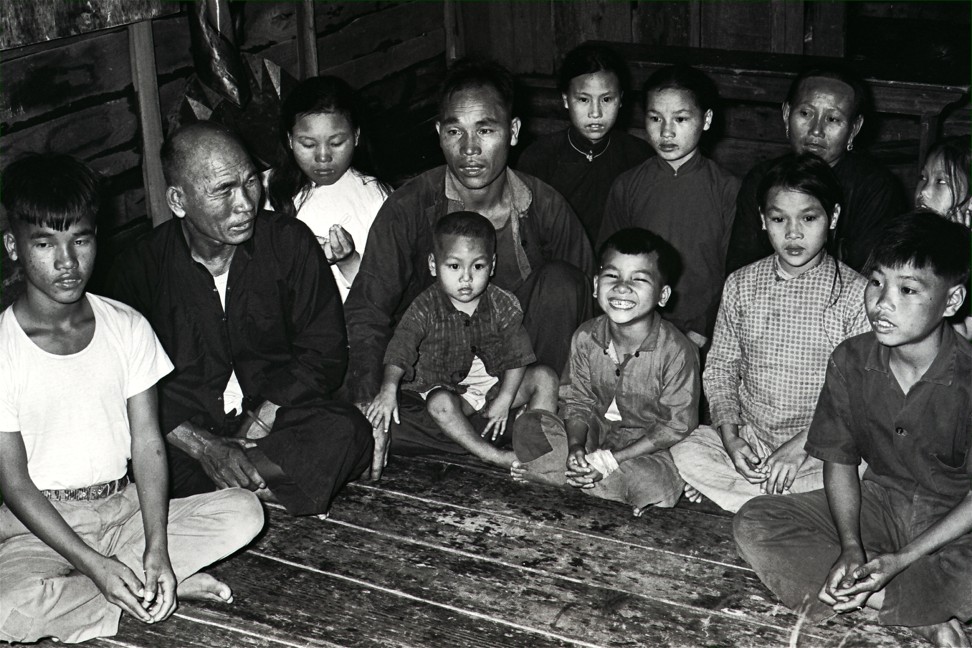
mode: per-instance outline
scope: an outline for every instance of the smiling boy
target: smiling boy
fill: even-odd
[[[744,506],[734,520],[734,533],[740,555],[751,564],[759,577],[787,605],[806,613],[811,621],[864,607],[876,608],[881,624],[906,626],[939,646],[970,646],[962,626],[972,618],[972,452],[972,347],[944,322],[966,299],[970,260],[969,230],[929,214],[909,214],[898,219],[884,234],[869,259],[865,306],[873,331],[844,341],[833,353],[806,444],[807,453],[824,461],[824,489],[804,494],[758,497]],[[858,479],[857,466],[863,458],[869,466],[862,479]]]
[[[518,476],[528,480],[576,487],[596,497],[622,502],[632,507],[633,514],[640,517],[650,506],[671,507],[677,502],[684,484],[677,472],[669,449],[696,427],[700,391],[697,347],[656,311],[671,298],[670,278],[677,253],[660,237],[642,228],[628,228],[611,235],[600,248],[600,269],[594,281],[595,297],[604,314],[581,325],[573,337],[569,363],[561,382],[561,413],[567,430],[544,422],[531,426],[518,421],[514,433],[514,448],[521,463],[517,468]]]

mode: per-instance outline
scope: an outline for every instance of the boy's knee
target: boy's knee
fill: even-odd
[[[220,503],[227,519],[233,522],[226,527],[225,531],[231,544],[241,547],[249,543],[264,528],[264,511],[261,501],[255,493],[243,488],[230,488],[218,492],[224,497]]]
[[[426,397],[426,410],[433,419],[437,419],[461,413],[461,406],[459,403],[459,397],[450,391],[443,389],[436,389]]]
[[[559,388],[560,379],[557,373],[549,366],[541,364],[536,364],[529,368],[534,381],[540,389],[556,392]]]

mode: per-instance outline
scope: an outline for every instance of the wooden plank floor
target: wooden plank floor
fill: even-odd
[[[211,570],[233,587],[237,601],[231,605],[184,603],[168,622],[149,627],[125,617],[117,637],[94,641],[89,645],[137,648],[199,648],[349,646],[387,647],[708,646],[890,647],[920,645],[909,632],[879,627],[872,612],[837,618],[815,627],[801,627],[795,615],[780,606],[734,553],[729,517],[706,506],[686,505],[633,518],[628,507],[591,498],[579,492],[514,483],[502,472],[451,457],[393,458],[380,484],[351,484],[335,503],[329,518],[291,518],[280,507],[268,509],[268,528],[252,547]]]

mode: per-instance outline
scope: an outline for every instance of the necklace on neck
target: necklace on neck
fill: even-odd
[[[582,155],[590,162],[604,154],[610,145],[611,142],[610,133],[607,137],[607,143],[600,153],[594,154],[593,150],[586,152],[577,147],[572,140],[570,131],[568,128],[567,137],[569,143],[573,149]]]

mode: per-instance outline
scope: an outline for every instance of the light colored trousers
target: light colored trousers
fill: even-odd
[[[0,507],[0,642],[34,642],[45,637],[53,637],[70,644],[101,636],[111,636],[117,632],[121,609],[107,600],[92,580],[76,571],[67,560],[27,530],[5,505]],[[263,509],[257,497],[248,490],[233,488],[170,501],[167,530],[170,561],[179,583],[206,566],[231,554],[250,542],[263,527]],[[52,503],[68,524],[89,546],[106,556],[115,556],[139,577],[143,575],[144,532],[136,487],[133,483],[120,492],[102,500]]]
[[[722,442],[719,432],[714,428],[702,425],[686,438],[671,448],[676,467],[682,478],[691,486],[725,510],[735,513],[749,500],[762,494],[759,484],[752,484],[737,472]],[[823,488],[823,464],[818,458],[808,457],[787,492],[792,493],[807,492]],[[775,450],[752,433],[750,426],[740,426],[739,434],[761,458],[769,456]]]

